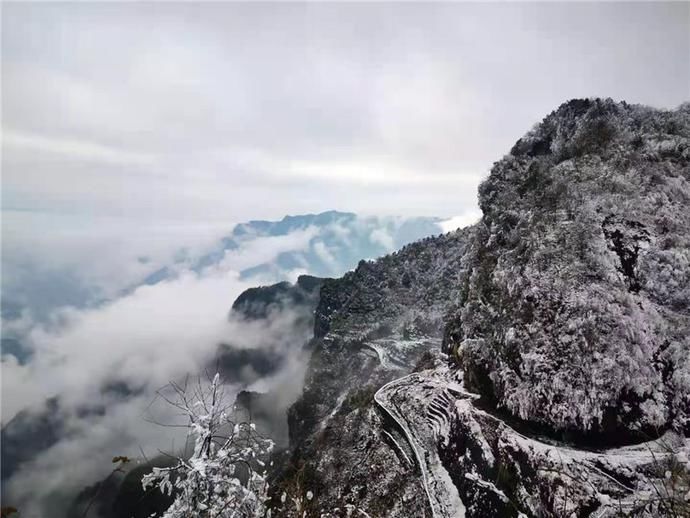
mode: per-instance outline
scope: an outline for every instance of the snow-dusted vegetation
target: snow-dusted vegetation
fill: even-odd
[[[574,100],[560,107],[516,144],[509,155],[497,163],[480,189],[480,203],[485,216],[478,225],[467,299],[451,324],[453,345],[471,385],[517,417],[576,433],[593,433],[614,441],[655,436],[673,426],[687,430],[690,399],[690,194],[690,104],[670,113],[608,100]]]
[[[265,516],[268,484],[266,480],[266,461],[273,447],[272,441],[261,436],[253,423],[234,420],[231,403],[225,395],[218,373],[207,386],[192,383],[183,385],[171,384],[175,399],[165,399],[182,412],[182,416],[187,418],[194,449],[190,457],[180,456],[171,467],[154,467],[151,473],[145,475],[142,482],[144,490],[152,486],[175,498],[169,508],[162,514],[163,518],[185,518],[194,516],[199,518],[254,517],[259,518]]]

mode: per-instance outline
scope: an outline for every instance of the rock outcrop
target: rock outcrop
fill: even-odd
[[[563,105],[514,146],[512,153],[496,164],[480,188],[479,199],[484,216],[477,229],[467,300],[449,322],[446,348],[457,352],[467,384],[513,416],[581,437],[586,441],[598,440],[613,444],[656,436],[675,425],[687,428],[690,399],[690,173],[690,106],[672,113],[600,100],[577,100]]]
[[[254,319],[268,318],[271,312],[282,311],[286,309],[295,309],[295,307],[306,307],[310,313],[314,311],[319,299],[319,291],[325,279],[307,275],[300,275],[294,285],[288,282],[281,282],[273,285],[250,288],[241,293],[233,303],[231,313],[249,319]]]

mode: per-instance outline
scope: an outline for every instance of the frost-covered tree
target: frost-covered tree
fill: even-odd
[[[170,404],[181,410],[188,419],[189,432],[194,443],[194,450],[189,458],[177,457],[175,465],[168,468],[156,468],[142,479],[144,489],[157,486],[162,492],[174,497],[174,501],[161,517],[168,518],[199,517],[203,518],[248,517],[260,517],[265,515],[268,485],[265,477],[264,461],[272,450],[273,442],[257,433],[253,423],[233,420],[232,404],[227,401],[218,373],[205,388],[199,381],[192,389],[188,383],[182,385],[175,383],[170,384],[174,397],[161,396]]]

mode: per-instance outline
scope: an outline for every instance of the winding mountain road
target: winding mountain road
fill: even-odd
[[[450,424],[459,412],[470,412],[488,419],[499,419],[473,406],[471,401],[476,395],[465,391],[461,383],[452,382],[448,377],[429,375],[425,373],[412,373],[387,383],[376,392],[374,399],[378,407],[396,427],[395,434],[403,437],[408,444],[415,463],[419,470],[433,518],[465,518],[466,509],[454,484],[438,455],[438,445],[447,440]],[[643,488],[631,486],[611,474],[620,471],[625,474],[637,466],[652,466],[669,457],[671,451],[690,451],[690,439],[666,437],[640,444],[597,451],[583,450],[571,445],[538,437],[527,437],[502,421],[502,441],[509,441],[519,450],[538,457],[545,466],[551,461],[562,470],[575,469],[574,473],[588,472],[587,478],[606,500],[608,492],[606,485],[616,486],[623,492],[613,507],[604,505],[601,510],[601,516],[613,516],[619,508],[632,508],[646,498],[654,498],[655,485]],[[476,474],[469,473],[479,485],[483,484],[504,500],[506,496],[489,480],[484,480]]]
[[[396,424],[408,443],[414,455],[415,461],[420,470],[423,486],[426,493],[433,518],[464,518],[465,509],[456,488],[438,456],[436,435],[440,429],[433,427],[433,420],[429,420],[427,403],[440,394],[449,394],[447,385],[421,376],[417,373],[413,373],[387,383],[376,392],[374,399],[379,408]]]

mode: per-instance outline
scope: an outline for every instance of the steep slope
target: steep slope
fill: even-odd
[[[392,417],[377,406],[373,395],[382,385],[419,367],[434,365],[441,346],[444,316],[454,304],[457,296],[454,288],[465,272],[465,246],[473,231],[461,230],[448,234],[426,239],[405,247],[400,251],[372,262],[361,261],[356,270],[345,275],[342,279],[325,281],[316,313],[313,351],[302,397],[289,411],[291,441],[294,447],[292,459],[278,486],[293,495],[309,489],[318,495],[310,504],[315,512],[333,510],[353,501],[374,516],[383,515],[389,510],[400,515],[421,516],[428,512],[428,502],[423,492],[413,451],[401,428]]]
[[[561,106],[514,146],[479,189],[483,220],[472,228],[423,241],[324,284],[316,314],[314,347],[302,398],[291,408],[289,418],[293,456],[276,487],[297,498],[314,493],[305,509],[314,516],[350,506],[372,516],[650,516],[681,516],[687,511],[690,387],[690,105],[669,113],[607,100],[574,100]],[[296,514],[280,506],[284,515]]]
[[[225,380],[236,381],[241,380],[247,388],[254,382],[264,379],[285,369],[291,372],[295,363],[300,367],[290,378],[272,390],[260,392],[244,390],[237,395],[235,410],[241,413],[256,424],[259,431],[274,440],[276,449],[282,450],[288,446],[287,410],[299,395],[302,386],[298,377],[303,374],[304,362],[299,359],[307,354],[307,349],[314,326],[314,315],[319,299],[319,291],[326,279],[303,275],[293,284],[285,282],[248,289],[240,294],[233,304],[229,317],[265,327],[261,336],[271,340],[270,333],[264,332],[271,324],[271,319],[285,322],[279,329],[281,337],[276,346],[255,347],[250,349],[233,347],[231,343],[219,345],[216,363],[217,367]],[[245,332],[251,332],[248,326]]]

